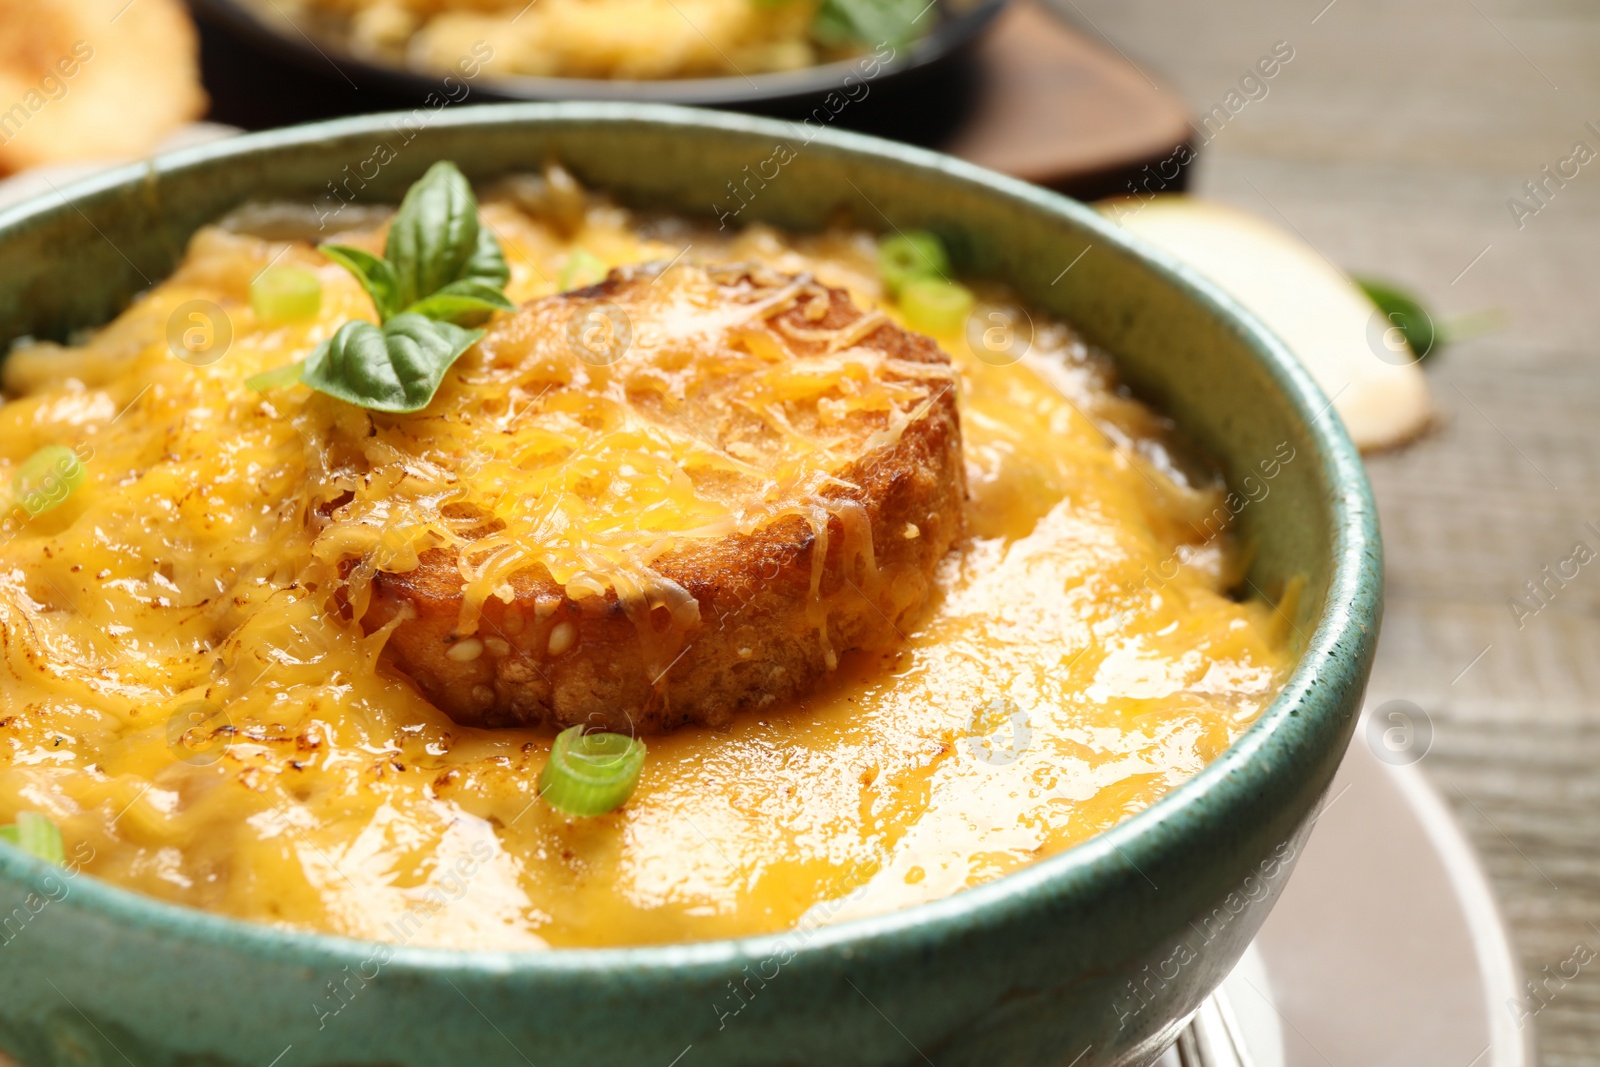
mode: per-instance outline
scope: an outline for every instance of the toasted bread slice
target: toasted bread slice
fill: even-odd
[[[890,649],[929,599],[933,570],[961,531],[965,486],[953,369],[935,343],[856,307],[845,292],[757,267],[678,267],[663,276],[648,268],[614,272],[597,286],[532,302],[492,327],[458,372],[474,382],[505,374],[530,388],[537,368],[549,384],[516,417],[583,432],[552,447],[566,468],[539,494],[486,513],[460,544],[422,551],[414,569],[376,573],[363,621],[369,632],[392,624],[385,655],[455,720],[472,725],[587,724],[625,732],[653,732],[689,722],[712,724],[806,691],[850,649]],[[635,440],[686,441],[706,462],[681,463],[681,498],[629,493],[625,478],[655,461]],[[470,602],[485,560],[507,553],[544,559],[508,574],[480,604]],[[726,512],[726,520],[703,522],[708,503]],[[599,457],[575,474],[569,469],[583,456]],[[621,407],[590,408],[602,396]]]
[[[197,31],[179,0],[0,0],[0,153],[0,173],[67,161],[137,157],[151,151],[162,138],[204,113],[207,98],[200,85]]]

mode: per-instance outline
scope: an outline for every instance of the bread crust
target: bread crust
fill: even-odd
[[[133,3],[105,0],[0,0],[0,143],[0,174],[73,161],[132,159],[148,154],[167,136],[204,115],[208,101],[200,81],[198,33],[181,0],[152,0]]]
[[[410,572],[376,574],[363,626],[370,632],[397,620],[384,655],[455,721],[476,726],[586,725],[626,733],[657,733],[689,722],[718,726],[743,711],[805,694],[848,650],[887,650],[902,641],[931,595],[934,569],[962,532],[966,490],[953,374],[895,378],[925,386],[926,397],[895,442],[855,458],[819,496],[828,514],[825,536],[796,514],[750,532],[689,541],[651,563],[656,573],[687,590],[699,607],[699,621],[676,635],[662,606],[637,624],[614,591],[574,599],[539,565],[512,575],[510,602],[490,596],[472,636],[459,633],[464,583],[454,551],[429,549]],[[853,343],[909,364],[950,364],[935,342],[886,322]],[[626,308],[631,294],[648,280],[615,272],[600,285],[535,301],[517,314],[539,315],[601,299]],[[865,315],[842,290],[826,289],[827,314],[799,305],[783,313],[811,331],[847,327]]]

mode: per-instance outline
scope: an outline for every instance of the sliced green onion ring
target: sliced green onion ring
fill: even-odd
[[[0,838],[38,858],[57,865],[64,864],[64,848],[62,836],[58,827],[47,817],[36,812],[18,812],[16,824],[0,826]]]
[[[898,297],[905,283],[917,278],[932,278],[941,279],[948,276],[950,269],[949,258],[942,244],[936,236],[926,231],[912,230],[887,237],[881,241],[878,251],[878,268],[887,292],[892,297]]]
[[[962,285],[933,278],[916,278],[907,282],[901,291],[900,306],[908,323],[916,330],[937,336],[948,337],[959,333],[963,328],[974,306],[974,294]]]
[[[622,805],[635,790],[646,755],[644,741],[619,734],[603,732],[584,733],[582,726],[573,726],[561,732],[555,740],[549,759],[539,777],[540,793],[551,806],[569,815],[584,817],[605,814]]]
[[[266,371],[250,377],[245,380],[246,387],[256,391],[262,391],[294,384],[301,381],[303,362],[296,362]]]
[[[316,316],[321,307],[322,287],[319,277],[309,271],[295,266],[280,266],[264,269],[250,284],[251,304],[257,318],[264,323],[271,324],[306,320]]]
[[[64,501],[86,478],[85,468],[75,452],[65,445],[53,444],[38,449],[19,464],[13,476],[12,487],[15,499],[33,516],[52,509]]]

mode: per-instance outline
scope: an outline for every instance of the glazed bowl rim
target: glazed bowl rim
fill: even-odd
[[[825,953],[860,954],[892,940],[911,947],[930,945],[957,931],[1027,921],[1032,908],[1132,866],[1162,844],[1162,830],[1209,806],[1248,807],[1255,777],[1290,764],[1297,746],[1313,744],[1317,717],[1335,715],[1344,683],[1360,684],[1365,668],[1359,657],[1335,654],[1342,642],[1358,645],[1377,621],[1381,596],[1381,560],[1375,509],[1359,455],[1320,389],[1280,340],[1225,293],[1166,254],[1121,231],[1086,204],[941,154],[847,131],[808,131],[812,147],[972,185],[1080,228],[1090,237],[1138,260],[1228,326],[1266,369],[1305,427],[1331,492],[1333,558],[1324,606],[1296,666],[1266,711],[1216,759],[1154,804],[1074,847],[943,899],[839,923],[736,938],[636,946],[508,951],[395,945],[238,919],[156,899],[91,877],[75,880],[70,904],[115,923],[201,946],[310,965],[367,961],[388,948],[385,966],[406,972],[541,978],[627,971],[634,974],[719,973],[728,961],[762,959],[783,951],[806,957]],[[186,148],[84,179],[0,211],[0,241],[28,221],[73,208],[78,200],[188,169],[208,169],[294,147],[383,131],[390,112],[248,134]],[[765,138],[797,135],[799,125],[785,121],[663,105],[603,103],[497,103],[449,110],[435,120],[440,127],[497,129],[531,125],[645,125]],[[0,841],[0,879],[44,894],[61,872]]]

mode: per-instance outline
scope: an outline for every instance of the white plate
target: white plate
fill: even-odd
[[[1440,799],[1415,766],[1388,763],[1405,756],[1385,749],[1380,730],[1363,720],[1292,878],[1252,947],[1223,988],[1221,999],[1231,1011],[1252,1067],[1530,1067],[1534,1062],[1532,1029],[1518,1027],[1515,1006],[1522,1001],[1520,975],[1487,882],[1470,847]],[[1174,1048],[1160,1066],[1184,1064]]]

